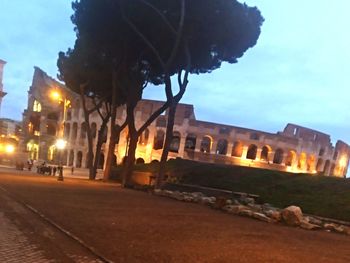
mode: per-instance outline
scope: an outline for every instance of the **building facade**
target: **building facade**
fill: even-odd
[[[323,174],[329,176],[345,177],[348,169],[350,153],[350,147],[345,142],[339,141],[332,146],[330,136],[321,132],[289,123],[283,130],[276,133],[272,133],[234,126],[196,120],[193,105],[185,104],[179,104],[175,120],[173,137],[170,149],[169,158],[182,158],[204,162],[246,166],[297,173]],[[49,161],[55,161],[55,143],[64,115],[64,135],[68,143],[64,155],[64,164],[76,167],[85,167],[87,148],[86,127],[80,100],[78,95],[73,93],[38,68],[35,68],[33,82],[28,93],[28,108],[24,111],[23,120],[24,139],[23,144],[31,158]],[[157,118],[145,131],[139,140],[135,158],[148,162],[155,160],[160,160],[165,136],[167,113]],[[143,100],[138,103],[135,113],[136,125],[138,129],[151,114],[164,103],[160,101]],[[115,149],[115,158],[117,163],[121,163],[127,152],[127,130],[125,129],[121,134]],[[50,91],[57,89],[71,102],[66,110],[61,104],[53,102],[50,98]],[[95,144],[97,131],[102,121],[97,112],[92,114],[90,121]],[[126,115],[125,108],[120,107],[117,111],[117,124],[123,123]],[[106,146],[107,134],[105,134],[105,142],[102,148],[100,167],[103,168],[104,157]]]

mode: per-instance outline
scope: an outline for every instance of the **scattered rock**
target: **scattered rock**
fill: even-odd
[[[248,209],[244,209],[240,211],[239,212],[238,214],[243,216],[252,217],[253,215],[253,211],[252,211]]]
[[[265,215],[265,214],[260,213],[256,212],[254,212],[252,216],[253,218],[266,222],[270,223],[274,221],[273,220]]]
[[[268,211],[264,211],[266,215],[272,219],[277,222],[280,222],[281,220],[281,212],[274,210],[266,210]]]
[[[314,224],[311,223],[306,220],[302,220],[300,224],[300,227],[307,230],[316,230],[321,229],[321,226]]]
[[[300,207],[296,206],[290,206],[284,209],[283,209],[281,214],[284,221],[288,225],[292,226],[296,226],[300,225],[302,220],[303,220],[303,215],[301,210]]]
[[[305,220],[310,223],[313,224],[320,226],[322,226],[323,222],[322,224],[322,221],[314,217],[309,216],[305,216],[307,217],[304,217],[304,221]]]
[[[325,229],[328,230],[340,233],[346,233],[346,227],[341,225],[339,225],[332,223],[325,223],[324,226]]]

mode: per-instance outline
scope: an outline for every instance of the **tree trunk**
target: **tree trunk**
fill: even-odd
[[[130,138],[128,150],[128,153],[124,168],[122,174],[122,187],[127,187],[131,185],[131,177],[133,172],[133,168],[135,163],[135,155],[137,147],[138,139],[138,137],[136,131],[133,131],[135,132],[131,135],[130,133]]]
[[[95,152],[95,156],[93,166],[93,179],[97,178],[96,177],[97,169],[99,164],[100,158],[101,149],[103,142],[103,138],[105,131],[109,118],[105,118],[102,122],[101,126],[99,130],[97,140]]]
[[[169,112],[167,121],[166,134],[165,141],[163,146],[162,157],[161,155],[160,165],[155,187],[157,188],[161,188],[164,180],[164,178],[166,167],[167,157],[168,159],[169,148],[172,141],[173,133],[173,128],[175,120],[175,116],[178,103],[173,99],[173,100],[170,107],[169,108]]]

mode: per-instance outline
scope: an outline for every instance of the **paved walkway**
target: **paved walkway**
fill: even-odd
[[[34,213],[11,197],[11,196],[4,188],[0,187],[0,263],[44,263],[63,262],[92,263],[103,262],[77,242],[73,240],[46,221],[37,214]],[[0,170],[3,171],[3,167]]]
[[[46,258],[43,251],[39,249],[36,245],[32,244],[28,239],[16,226],[17,225],[12,224],[10,220],[0,211],[0,261],[3,263],[12,263],[25,262],[29,263],[52,262],[57,262],[54,260],[50,260]]]

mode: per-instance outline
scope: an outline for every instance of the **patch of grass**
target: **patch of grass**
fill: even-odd
[[[167,173],[176,177],[179,182],[183,183],[216,188],[241,192],[246,192],[260,195],[263,202],[268,202],[275,206],[283,208],[289,205],[297,205],[301,207],[304,212],[321,216],[350,221],[350,180],[347,179],[306,174],[297,174],[246,167],[222,165],[210,164],[184,160],[180,159],[170,160],[167,164]],[[159,164],[136,165],[137,170],[156,172]]]

